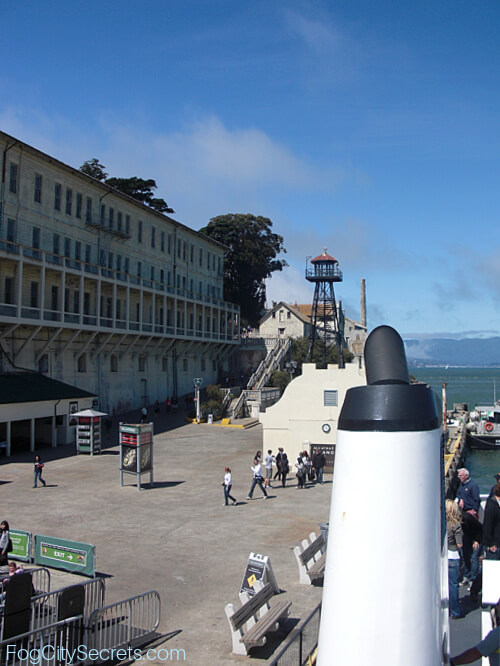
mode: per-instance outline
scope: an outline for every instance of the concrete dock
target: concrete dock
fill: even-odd
[[[119,451],[116,419],[107,437],[110,445],[99,456],[76,455],[74,447],[40,448],[47,487],[33,488],[33,458],[30,453],[3,460],[0,468],[1,518],[8,520],[12,528],[95,544],[98,573],[106,576],[106,604],[153,589],[160,593],[162,605],[161,637],[154,645],[170,650],[174,648],[185,651],[185,662],[194,666],[243,663],[249,659],[231,654],[230,634],[224,607],[229,602],[239,605],[238,594],[250,551],[268,555],[284,598],[292,600],[291,615],[286,626],[288,631],[305,618],[321,599],[321,587],[300,585],[293,548],[312,531],[319,533],[318,523],[328,521],[332,476],[326,475],[324,486],[314,486],[298,491],[293,471],[286,488],[277,487],[270,491],[271,499],[264,501],[258,486],[251,501],[246,500],[252,477],[250,468],[255,452],[262,448],[262,430],[260,426],[245,430],[184,423],[183,414],[161,414],[157,419],[154,442],[154,488],[137,491],[133,475],[125,475],[125,487],[119,486]],[[267,664],[283,645],[285,632],[278,632],[276,640],[252,653],[263,664]],[[233,469],[233,494],[239,501],[238,505],[225,507],[221,485],[226,465]],[[77,576],[55,572],[52,588],[73,582]],[[149,480],[149,475],[143,475],[143,484]],[[166,663],[159,660],[147,662],[153,664]]]

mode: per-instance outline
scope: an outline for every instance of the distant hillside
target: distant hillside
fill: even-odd
[[[409,363],[413,365],[449,365],[483,367],[500,366],[500,337],[495,337],[486,339],[478,338],[452,339],[439,338],[405,339],[406,352]]]

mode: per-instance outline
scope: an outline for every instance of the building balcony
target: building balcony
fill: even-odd
[[[44,265],[52,270],[64,270],[66,274],[79,275],[84,274],[86,278],[94,275],[96,280],[100,279],[102,283],[111,284],[116,283],[118,287],[128,285],[162,297],[166,294],[181,300],[197,305],[217,307],[224,311],[238,315],[239,307],[221,299],[198,292],[193,292],[181,287],[177,288],[166,282],[148,279],[106,266],[101,266],[83,261],[80,257],[76,258],[69,257],[56,253],[23,245],[9,240],[0,239],[0,260],[18,261],[22,260],[24,264],[36,266],[43,270]]]

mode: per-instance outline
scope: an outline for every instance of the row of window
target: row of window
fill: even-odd
[[[78,289],[72,290],[66,289],[64,293],[64,313],[80,314],[80,293]],[[4,282],[3,303],[10,305],[15,305],[14,289],[16,285],[12,276],[6,276]],[[100,316],[112,319],[113,315],[113,298],[101,296],[100,303]],[[49,300],[47,304],[53,312],[60,311],[59,285],[51,285]],[[126,300],[117,298],[115,302],[115,312],[116,320],[127,320],[127,305]],[[31,280],[29,307],[36,309],[39,305],[39,283]],[[84,292],[83,307],[83,316],[91,315],[91,292]],[[206,332],[216,332],[216,318],[206,316]],[[176,328],[184,328],[184,314],[183,310],[177,310]],[[156,324],[164,325],[164,307],[159,307],[156,314]],[[140,323],[141,319],[140,303],[135,303],[135,321]],[[171,308],[167,308],[166,326],[172,326],[172,316],[173,312]],[[145,318],[145,323],[151,323],[153,312],[152,305],[149,305],[148,314]],[[194,330],[194,313],[188,313],[189,329]],[[202,331],[202,315],[198,315],[197,329]]]
[[[87,354],[84,353],[79,356],[77,362],[77,372],[82,373],[87,373]],[[48,354],[43,354],[38,363],[39,372],[46,373],[49,371],[49,358]],[[119,372],[119,360],[117,355],[110,355],[110,372],[114,373]],[[138,356],[138,372],[146,372],[146,356]],[[182,360],[182,372],[189,372],[189,367],[188,358],[184,357]],[[168,372],[168,358],[164,356],[162,359],[162,372]],[[201,361],[201,371],[206,371],[206,359],[202,358]],[[212,371],[216,372],[217,366],[216,361],[212,359]]]
[[[131,230],[131,222],[130,215],[125,215],[120,211],[115,211],[114,207],[101,203],[100,208],[100,224],[108,228],[130,236]],[[156,226],[151,225],[149,239],[151,248],[155,249],[158,243],[161,251],[172,255],[174,238],[162,230],[158,235]],[[77,192],[74,199],[72,188],[66,187],[65,192],[65,214],[71,216],[74,210],[77,219],[82,219],[84,201],[82,193]],[[177,258],[188,262],[188,253],[190,263],[195,263],[195,246],[184,240],[177,238]],[[221,257],[205,250],[205,263],[206,269],[221,272]],[[10,170],[9,191],[15,195],[18,191],[18,165],[11,161]],[[35,173],[34,190],[34,202],[42,205],[42,194],[43,176]],[[61,211],[63,202],[63,188],[61,184],[56,182],[54,186],[54,207],[55,211]],[[92,198],[87,196],[85,202],[85,222],[92,223],[92,208],[93,202]],[[145,240],[143,220],[138,220],[137,227],[137,242],[142,244]],[[203,248],[198,248],[198,266],[203,267]]]
[[[82,241],[73,241],[68,237],[64,237],[63,248],[61,248],[61,238],[59,234],[53,232],[52,253],[55,257],[61,256],[61,249],[63,249],[63,256],[68,259],[73,259],[78,262],[83,260],[87,264],[92,264],[92,246],[86,243],[84,247],[84,256],[82,256]],[[113,272],[130,274],[130,257],[123,257],[110,251],[100,250],[99,265]],[[136,275],[140,278],[148,279],[154,282],[158,279],[161,284],[165,284],[165,277],[167,278],[166,285],[171,286],[172,273],[163,269],[150,265],[148,274],[147,267],[143,265],[142,261],[137,261]],[[16,224],[14,219],[8,218],[7,223],[7,229],[6,238],[9,243],[16,243]],[[216,298],[221,298],[221,288],[210,284],[205,284],[205,293],[207,297]],[[40,249],[41,228],[33,226],[32,233],[32,247],[36,250]],[[187,276],[177,275],[176,284],[177,289],[187,289]],[[203,296],[203,284],[200,280],[198,285],[198,295]],[[194,279],[190,279],[190,292],[194,294],[195,286]],[[74,242],[73,253],[72,246]]]

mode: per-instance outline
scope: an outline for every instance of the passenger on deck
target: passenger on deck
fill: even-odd
[[[486,559],[500,560],[500,482],[498,482],[493,490],[493,497],[488,499],[486,503],[483,527],[483,542],[486,554]]]
[[[482,526],[479,520],[471,513],[464,512],[462,515],[463,545],[462,578],[461,585],[467,585],[469,589],[479,573],[480,559],[482,551]]]
[[[465,617],[460,605],[459,594],[460,550],[463,545],[463,536],[461,524],[461,513],[457,503],[450,499],[446,500],[446,516],[447,530],[448,552],[449,606],[450,615],[452,619],[459,619]]]
[[[16,564],[16,562],[10,561],[9,564],[9,577],[4,578],[1,582],[2,590],[0,596],[0,600],[2,603],[5,599],[6,593],[6,588],[10,579],[14,575],[24,573],[24,571],[21,567]]]
[[[458,469],[458,477],[460,480],[461,484],[457,491],[457,495],[456,498],[462,511],[467,512],[473,512],[473,514],[477,519],[480,506],[480,493],[478,485],[470,478],[469,471],[465,468]]]
[[[451,658],[450,662],[450,666],[458,666],[464,664],[469,664],[484,657],[489,657],[490,666],[500,666],[500,626],[490,631],[485,638],[474,647],[470,648],[462,653],[455,657]]]

